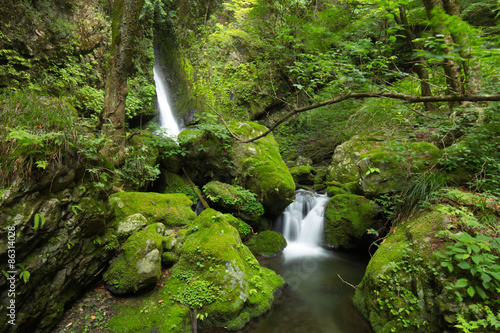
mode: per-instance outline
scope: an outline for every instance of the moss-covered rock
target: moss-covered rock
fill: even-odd
[[[357,164],[360,158],[361,154],[379,145],[383,138],[367,136],[360,136],[356,135],[344,143],[336,147],[332,160],[328,180],[342,183],[357,182],[359,179],[359,174]]]
[[[372,228],[377,229],[381,226],[380,209],[377,205],[365,197],[352,194],[340,194],[332,197],[328,202],[325,213],[324,240],[325,245],[335,248],[353,249],[366,245],[367,242],[374,241],[367,234],[367,230]]]
[[[280,255],[287,244],[285,239],[282,234],[274,231],[261,231],[258,235],[254,235],[250,240],[245,243],[254,254],[264,256],[271,257]]]
[[[193,203],[197,203],[199,199],[196,193],[182,177],[174,173],[167,171],[162,172],[162,177],[164,177],[165,186],[164,193],[182,193],[186,195]]]
[[[272,134],[270,134],[252,143],[236,143],[231,147],[230,156],[238,175],[238,181],[240,185],[256,194],[258,199],[263,205],[267,214],[274,215],[278,215],[293,201],[295,188],[295,184],[291,175],[288,169],[280,156],[278,146]],[[256,123],[250,122],[242,123],[230,123],[231,130],[237,135],[244,139],[254,137],[265,132],[267,128]]]
[[[180,251],[185,239],[186,235],[186,229],[182,229],[174,233],[174,230],[167,231],[166,236],[166,240],[163,247],[162,261],[161,262],[163,267],[169,267],[175,264],[179,259],[180,255]]]
[[[360,178],[359,183],[364,195],[369,196],[376,196],[401,190],[411,173],[417,173],[425,171],[431,165],[435,164],[441,155],[441,151],[435,146],[426,142],[402,143],[395,142],[387,143],[381,147],[375,148],[361,155],[358,164]]]
[[[139,213],[143,215],[147,220],[148,224],[160,222],[169,227],[178,227],[188,225],[195,219],[196,215],[191,209],[192,201],[187,198],[185,194],[167,194],[140,192],[120,192],[114,194],[110,197],[110,201],[115,209],[117,221],[124,221],[128,216]]]
[[[250,319],[261,315],[270,309],[276,292],[284,285],[284,280],[269,269],[260,267],[257,261],[248,248],[242,243],[237,230],[228,223],[232,216],[220,213],[212,209],[207,209],[201,213],[190,227],[180,254],[180,259],[170,270],[171,276],[165,281],[163,286],[144,299],[130,301],[126,307],[119,307],[117,316],[110,322],[110,328],[115,330],[119,327],[125,328],[119,332],[148,332],[152,329],[163,332],[189,332],[190,309],[197,308],[199,313],[206,314],[206,319],[198,322],[199,327],[224,327],[233,330],[242,328]],[[161,317],[159,308],[163,308],[162,313],[168,313],[168,318]],[[135,311],[128,310],[133,307]]]
[[[444,319],[444,313],[439,313],[444,309],[439,305],[443,288],[441,279],[435,269],[440,265],[432,254],[441,248],[441,244],[434,239],[436,232],[445,228],[448,220],[437,208],[423,213],[418,217],[393,228],[386,240],[379,248],[369,263],[362,281],[356,290],[354,300],[355,306],[370,322],[375,332],[390,332],[395,330],[399,332],[446,332],[446,323]],[[444,302],[454,302],[452,299]]]
[[[248,190],[236,185],[231,185],[216,181],[213,181],[206,184],[203,188],[203,192],[212,207],[222,212],[231,213],[248,222],[256,221],[264,213],[264,209],[261,203],[255,199],[256,195]]]
[[[147,225],[147,220],[142,214],[138,213],[126,217],[123,221],[119,222],[116,230],[116,234],[119,240],[122,241],[126,240],[129,237],[135,232],[136,232],[143,228]]]
[[[337,183],[329,183],[327,186],[327,193],[329,197],[332,197],[336,195],[343,194],[348,194],[348,192],[344,189],[343,189],[341,184]]]
[[[163,246],[166,242],[165,233],[166,229],[164,225],[160,223],[150,225],[143,230],[135,233],[127,239],[122,248],[122,252],[115,258],[111,261],[110,266],[103,275],[104,280],[108,289],[115,294],[125,294],[137,291],[153,285],[157,282],[161,275],[161,257],[163,253]]]
[[[317,173],[315,168],[311,166],[298,166],[290,168],[290,173],[292,176],[296,184],[307,185],[313,185],[315,180],[316,174]]]

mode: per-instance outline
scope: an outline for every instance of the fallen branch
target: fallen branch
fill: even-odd
[[[357,289],[357,286],[350,284],[352,283],[347,282],[344,280],[342,278],[338,273],[337,275],[343,283],[344,283],[350,286],[355,289]]]
[[[245,141],[241,141],[244,143],[249,143],[266,136],[282,123],[297,114],[328,105],[335,104],[348,99],[371,98],[387,98],[401,100],[407,103],[443,102],[450,101],[468,101],[472,102],[485,101],[500,101],[500,95],[457,95],[435,96],[417,96],[399,93],[389,92],[365,92],[363,93],[350,93],[339,96],[335,98],[311,105],[294,109],[276,122],[267,131],[260,135]]]

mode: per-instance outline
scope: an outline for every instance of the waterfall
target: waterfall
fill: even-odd
[[[160,124],[161,128],[165,130],[166,134],[176,136],[180,133],[179,127],[174,117],[169,103],[168,96],[168,91],[165,80],[161,72],[160,67],[156,61],[153,69],[154,79],[156,87],[157,98],[160,117]]]
[[[282,232],[288,244],[284,251],[284,255],[286,259],[315,255],[322,255],[327,252],[321,246],[325,208],[328,198],[326,195],[319,195],[310,191],[299,190],[296,194],[295,201],[287,207],[280,217]]]

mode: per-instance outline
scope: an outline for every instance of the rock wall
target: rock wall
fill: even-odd
[[[3,193],[0,203],[0,269],[15,279],[7,281],[5,274],[0,275],[1,317],[7,318],[9,301],[15,303],[15,327],[3,320],[0,329],[6,332],[47,332],[55,324],[67,305],[78,297],[83,290],[92,282],[97,274],[105,267],[118,245],[113,229],[109,229],[114,216],[113,210],[104,193],[94,192],[86,188],[89,184],[82,178],[82,166],[75,160],[57,173],[49,175],[42,179],[19,180]],[[10,264],[7,259],[12,257],[16,260]],[[14,231],[15,237],[11,237],[10,231]],[[16,281],[12,286],[11,281]]]

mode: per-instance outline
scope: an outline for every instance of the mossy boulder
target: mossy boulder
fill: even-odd
[[[364,195],[370,197],[395,192],[402,190],[405,183],[409,176],[413,173],[424,172],[430,166],[436,164],[442,152],[434,145],[426,142],[420,142],[406,143],[392,142],[380,147],[375,148],[361,155],[358,164],[360,178],[359,183],[361,189]]]
[[[387,238],[380,246],[368,264],[365,274],[355,293],[353,301],[355,306],[370,323],[375,332],[442,332],[447,331],[445,314],[454,302],[453,298],[449,299],[442,297],[445,293],[442,282],[442,278],[436,269],[440,265],[433,253],[441,248],[442,242],[435,239],[436,233],[445,228],[448,222],[447,217],[437,207],[392,228]]]
[[[182,229],[178,231],[168,230],[165,234],[166,240],[163,245],[163,253],[161,259],[161,263],[163,267],[169,267],[175,264],[179,259],[180,255],[180,251],[186,237],[187,229]]]
[[[344,189],[340,183],[334,182],[329,182],[325,185],[327,185],[326,192],[327,190],[327,195],[330,197],[341,194],[348,194],[348,192]]]
[[[149,192],[120,192],[111,195],[110,200],[115,210],[117,222],[121,222],[131,215],[139,213],[143,215],[147,220],[148,224],[160,222],[169,227],[180,227],[190,224],[196,218],[196,214],[191,210],[192,202],[185,194],[164,194]]]
[[[365,136],[355,135],[351,139],[336,147],[329,170],[328,181],[336,181],[342,183],[357,182],[359,179],[359,174],[357,164],[359,162],[361,154],[379,146],[383,138],[371,136]]]
[[[138,213],[127,217],[123,220],[119,222],[116,231],[117,236],[120,241],[124,241],[134,233],[140,230],[146,226],[148,222],[146,218],[142,214]]]
[[[260,216],[264,213],[264,209],[261,203],[255,199],[256,195],[250,191],[236,185],[231,185],[216,181],[213,181],[206,184],[203,188],[203,192],[210,204],[210,206],[222,212],[230,213],[246,221],[257,221]]]
[[[212,209],[207,209],[200,214],[188,230],[186,238],[180,252],[180,259],[170,270],[170,277],[164,281],[164,286],[156,290],[145,299],[133,300],[126,307],[119,307],[117,316],[111,320],[110,329],[124,328],[119,332],[148,332],[152,329],[163,332],[189,332],[191,329],[189,325],[191,316],[190,309],[196,308],[198,313],[207,314],[206,319],[197,322],[200,327],[224,327],[231,330],[241,329],[250,319],[261,315],[270,309],[276,294],[285,284],[284,280],[271,270],[261,267],[248,248],[242,243],[237,230],[227,222],[232,219],[231,215],[218,212]],[[120,324],[123,322],[131,323],[128,325]],[[135,311],[128,310],[135,307]]]
[[[182,193],[186,195],[193,203],[197,203],[199,199],[196,193],[190,186],[186,180],[182,177],[174,173],[166,171],[160,176],[164,178],[165,186],[163,193]]]
[[[293,167],[289,170],[296,184],[305,185],[313,185],[315,180],[316,174],[317,173],[315,168],[311,166],[296,166],[298,167]]]
[[[202,129],[190,129],[182,131],[178,136],[179,148],[182,152],[181,160],[184,167],[190,178],[197,184],[204,184],[211,180],[219,180],[229,183],[234,175],[230,175],[231,166],[231,162],[228,156],[228,149],[230,146],[230,138],[227,134],[227,138],[218,136],[212,131]]]
[[[272,257],[280,255],[287,244],[285,239],[282,234],[277,232],[267,230],[269,231],[263,231],[258,234],[253,236],[250,240],[244,244],[247,245],[251,252],[257,255],[269,257]]]
[[[365,197],[352,194],[340,194],[332,197],[328,202],[325,213],[324,238],[324,242],[326,246],[334,248],[353,249],[365,246],[373,240],[367,233],[367,230],[372,228],[377,229],[381,226],[382,222],[380,218],[380,207]]]
[[[238,176],[238,181],[239,185],[257,194],[257,199],[263,204],[266,214],[274,215],[278,215],[294,200],[295,184],[293,178],[281,157],[279,151],[279,147],[271,133],[262,138],[251,143],[244,143],[238,142],[233,144],[229,153]],[[265,132],[268,128],[253,122],[233,123],[230,124],[231,130],[237,135],[243,139],[247,139],[252,138]]]
[[[127,239],[122,248],[122,252],[117,257],[112,260],[108,269],[103,275],[104,280],[107,288],[115,294],[125,294],[137,291],[153,285],[157,282],[161,275],[161,257],[163,253],[163,247],[166,242],[165,233],[166,227],[160,223],[150,225],[143,230],[135,233]]]

